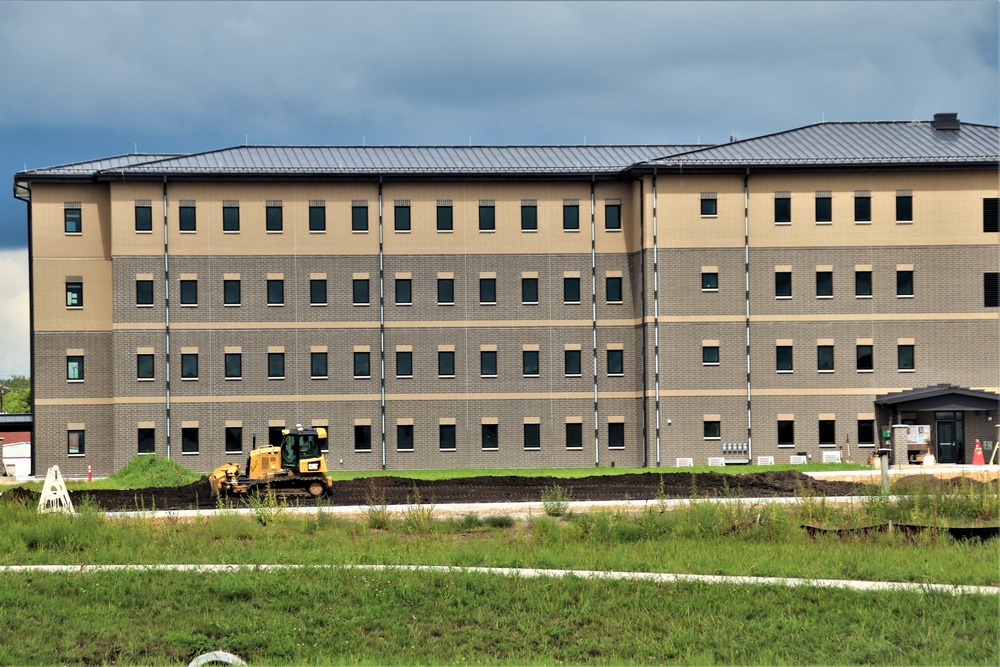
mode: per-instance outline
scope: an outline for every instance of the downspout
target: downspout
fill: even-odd
[[[167,178],[164,174],[163,183],[163,224],[164,246],[164,287],[165,319],[165,363],[166,383],[165,388],[166,414],[166,456],[169,460],[171,456],[171,386],[170,363],[171,358],[170,333],[169,251],[168,218],[167,213],[168,193]]]
[[[597,322],[596,297],[597,293],[596,286],[596,241],[595,184],[596,176],[592,176],[590,185],[591,231],[591,264],[592,292],[592,347],[594,422],[595,467],[599,466],[600,457],[599,449],[598,377],[597,366]]]
[[[656,168],[654,167],[652,179],[652,189],[653,259],[653,320],[654,342],[654,400],[655,422],[655,453],[656,467],[661,467],[661,430],[660,407],[660,379],[659,356],[659,317],[658,268],[657,183],[657,177]]]
[[[386,439],[386,390],[385,357],[385,331],[384,264],[383,217],[383,178],[380,174],[378,189],[378,219],[379,241],[379,326],[380,348],[380,405],[381,435],[381,467],[384,471],[387,466]]]
[[[640,197],[639,217],[640,223],[640,247],[641,307],[641,350],[640,354],[642,371],[641,376],[642,431],[641,443],[642,442],[643,467],[648,467],[649,454],[648,441],[648,409],[646,397],[647,382],[646,365],[647,357],[646,342],[646,280],[645,241],[645,212],[644,189],[644,177],[639,179]]]
[[[747,396],[747,463],[752,463],[752,414],[751,407],[752,389],[751,378],[750,299],[750,268],[749,245],[749,177],[750,171],[748,167],[744,176],[744,211],[745,233],[745,321],[746,343],[746,374]]]
[[[18,195],[18,186],[15,182],[14,191],[15,198],[27,202],[28,268],[29,290],[29,351],[30,385],[31,433],[29,448],[30,460],[29,475],[33,477],[36,475],[36,423],[35,416],[37,416],[35,383],[36,373],[35,334],[34,281],[33,260],[33,211],[30,185],[26,183],[22,187],[27,193],[26,197]]]

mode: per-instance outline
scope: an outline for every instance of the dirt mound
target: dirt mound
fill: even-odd
[[[968,477],[954,477],[944,478],[930,474],[916,474],[912,475],[905,475],[893,480],[891,486],[893,493],[929,492],[934,493],[939,491],[946,493],[964,488],[989,486],[992,482],[987,482]]]
[[[79,506],[85,496],[89,496],[95,504],[109,511],[146,511],[176,509],[210,509],[216,506],[207,477],[203,477],[199,480],[181,487],[155,487],[140,489],[118,490],[89,490],[70,491],[70,496],[75,506]]]
[[[0,502],[23,502],[30,505],[37,504],[40,498],[40,493],[23,487],[18,486],[3,491],[0,495]]]

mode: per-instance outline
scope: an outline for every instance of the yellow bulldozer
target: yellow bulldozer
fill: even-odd
[[[299,424],[293,429],[283,429],[281,444],[252,449],[244,469],[236,463],[227,463],[215,469],[209,477],[213,495],[223,494],[242,495],[269,489],[282,496],[306,496],[317,497],[329,492],[332,485],[323,451],[327,436],[326,428],[305,429]]]

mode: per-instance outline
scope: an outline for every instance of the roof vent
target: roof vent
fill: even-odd
[[[957,113],[936,113],[932,122],[932,127],[937,130],[960,130],[961,125]]]

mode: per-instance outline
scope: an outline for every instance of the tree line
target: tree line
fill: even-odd
[[[27,376],[14,375],[8,378],[0,378],[0,384],[3,388],[2,393],[2,408],[1,412],[11,414],[23,414],[31,412],[31,389],[30,380]]]

